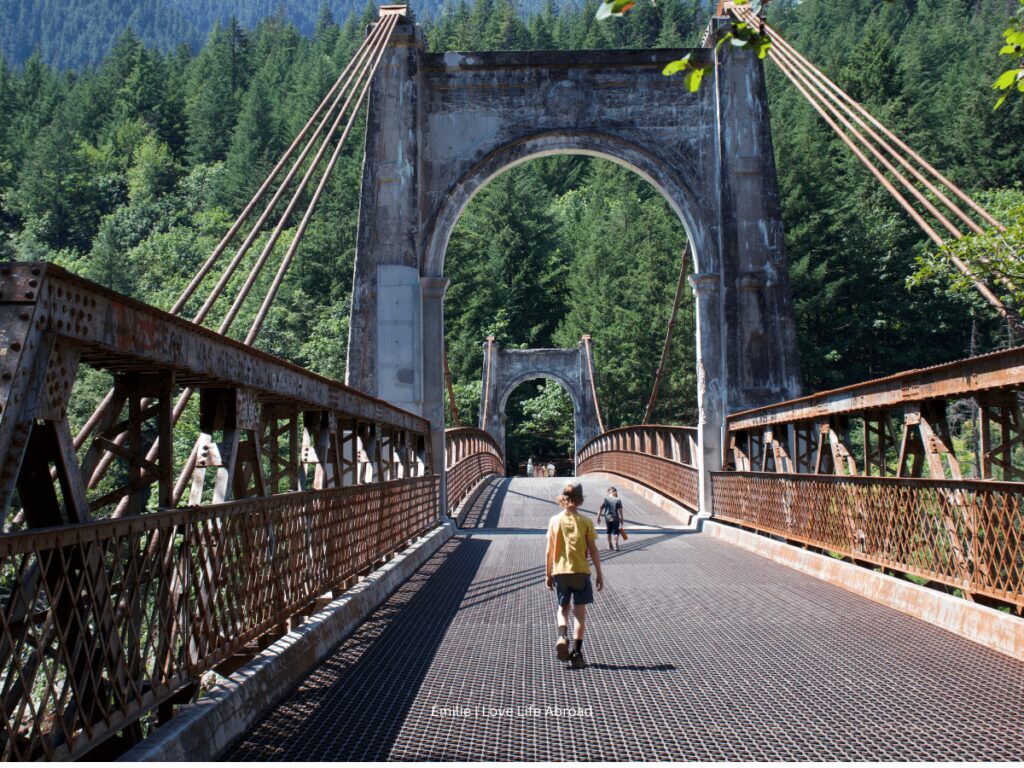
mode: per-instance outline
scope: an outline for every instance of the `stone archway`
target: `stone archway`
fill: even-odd
[[[398,27],[373,85],[369,110],[348,352],[347,382],[357,388],[424,415],[434,423],[433,451],[443,451],[443,349],[444,253],[455,222],[476,191],[504,169],[535,157],[557,153],[589,154],[613,160],[640,174],[660,191],[683,221],[697,265],[690,282],[696,295],[701,502],[709,503],[708,471],[721,467],[724,414],[800,395],[799,368],[762,64],[751,53],[728,46],[692,50],[695,61],[714,62],[714,76],[695,94],[660,73],[665,63],[686,51],[544,51],[429,54],[424,49],[422,32],[408,19]]]
[[[565,389],[573,403],[575,447],[577,451],[589,440],[599,435],[603,430],[588,347],[589,337],[584,337],[575,349],[504,349],[489,336],[482,372],[482,393],[479,425],[496,439],[499,445],[505,446],[505,417],[507,401],[514,390],[522,383],[539,378],[553,380]]]

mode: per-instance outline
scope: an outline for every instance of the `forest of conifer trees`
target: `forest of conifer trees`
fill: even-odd
[[[100,283],[166,309],[217,241],[334,79],[376,14],[373,7],[338,19],[322,8],[306,33],[269,7],[265,18],[218,22],[202,46],[143,43],[135,31],[121,31],[98,66],[75,70],[52,67],[39,52],[20,60],[10,53],[10,25],[0,31],[0,258],[50,260]],[[450,358],[464,420],[473,421],[480,384],[481,343],[489,332],[509,346],[569,346],[584,332],[593,333],[599,394],[608,426],[636,422],[644,410],[678,275],[686,234],[662,198],[644,180],[613,164],[580,156],[536,159],[501,175],[471,202],[452,237],[446,268],[452,280],[445,311]],[[1005,345],[1005,333],[984,304],[953,286],[943,270],[919,270],[933,254],[926,241],[770,64],[768,74],[775,143],[805,385],[811,391]],[[772,3],[769,14],[788,38],[957,182],[1007,215],[1024,201],[1024,101],[1015,99],[993,112],[991,82],[1001,69],[995,55],[1007,9],[1006,0],[836,0]],[[343,378],[362,151],[361,134],[353,136],[258,345],[329,376]],[[546,2],[532,15],[507,0],[479,0],[448,5],[424,19],[430,50],[686,46],[697,41],[709,18],[701,0],[667,0],[640,4],[624,18],[596,22],[594,0],[578,8]],[[509,425],[515,450],[566,451],[571,443],[567,398],[558,387],[530,385],[510,403]],[[693,422],[695,402],[692,297],[686,299],[657,421]],[[86,380],[80,387],[81,412],[104,382]]]

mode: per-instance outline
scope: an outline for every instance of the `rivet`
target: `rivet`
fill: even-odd
[[[37,276],[39,276],[41,272],[40,273],[40,269],[37,267],[31,270],[31,274]]]
[[[24,312],[19,315],[19,319],[23,321],[27,321],[30,319],[30,315],[28,312]]]
[[[25,297],[30,300],[34,299],[35,297],[35,293],[31,291],[29,291],[25,293]]]
[[[14,351],[19,351],[22,347],[22,345],[18,342],[15,342],[11,343],[10,348]]]

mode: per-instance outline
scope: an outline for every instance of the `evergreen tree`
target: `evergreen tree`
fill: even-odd
[[[192,92],[187,105],[189,155],[194,162],[211,162],[225,158],[238,113],[240,94],[246,83],[249,64],[247,37],[236,20],[232,19],[226,27],[214,29],[210,42],[200,54],[193,68]]]

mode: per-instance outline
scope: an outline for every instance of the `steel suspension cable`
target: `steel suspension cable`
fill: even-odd
[[[591,338],[590,334],[584,334],[582,338],[586,355],[590,382],[590,388],[600,432],[603,433],[605,429],[596,390],[595,373],[591,343]]]
[[[234,273],[245,254],[259,235],[264,223],[278,203],[312,148],[350,84],[354,69],[361,64],[372,46],[383,32],[383,25],[377,25],[350,60],[337,80],[252,198],[170,310],[172,314],[179,314],[203,281],[257,204],[262,198],[295,150],[302,142],[312,125],[323,112],[326,105],[331,102],[330,107],[276,192],[251,230],[248,236],[192,321],[202,323]],[[76,435],[73,443],[76,450],[80,448],[98,424],[107,408],[112,404],[114,393],[111,389]],[[101,476],[114,458],[108,454],[97,467]],[[175,409],[175,423],[183,411],[184,407]]]
[[[444,352],[443,365],[446,387],[449,399],[449,403],[452,412],[454,427],[461,427],[460,416],[457,405],[453,388],[451,374],[449,365],[447,344],[444,344]]]
[[[296,161],[224,274],[193,321],[199,323],[203,321],[252,243],[258,236],[263,224],[287,189],[289,184],[305,160],[341,98],[347,93],[348,97],[293,196],[289,206],[282,216],[272,238],[249,275],[218,330],[219,333],[227,333],[259,276],[287,220],[316,170],[348,109],[359,83],[366,73],[368,63],[376,51],[384,51],[398,16],[387,16],[385,22],[376,26],[344,70],[341,89],[331,88],[336,95],[332,104],[312,137]],[[87,482],[87,487],[94,488],[109,469],[117,456],[109,450],[101,457]],[[181,419],[195,391],[191,387],[182,391],[172,411],[172,427]],[[110,406],[113,396],[112,389],[90,421],[93,426],[98,422],[104,408]],[[155,458],[158,448],[158,440],[154,440],[147,455],[147,461]],[[113,515],[118,518],[127,508],[127,502],[123,499]],[[126,436],[122,434],[115,437],[114,444],[122,444]],[[194,452],[189,462],[191,472],[194,467]],[[353,76],[358,72],[354,86],[349,89]],[[83,427],[83,443],[89,432]],[[302,131],[306,133],[315,115]],[[181,496],[175,496],[175,504]]]
[[[347,112],[359,82],[363,82],[360,94],[305,213],[274,278],[273,282],[244,342],[251,346],[260,330],[290,264],[339,157],[388,45],[392,33],[401,17],[390,13],[377,24],[384,30],[368,49],[373,53],[363,61],[356,84],[331,127],[327,138],[322,144],[259,257],[255,266],[217,332],[226,334],[253,286],[311,178],[325,155],[331,139]],[[173,499],[175,506],[180,501],[196,463],[197,453],[194,447],[175,485]],[[181,413],[194,391],[190,388],[183,391],[179,401]]]
[[[246,343],[251,344],[263,322],[310,219],[313,210],[324,190],[367,92],[399,17],[388,13],[373,29],[315,112],[273,172],[232,228],[232,237],[240,229],[241,223],[270,186],[271,181],[294,151],[329,101],[331,106],[255,225],[227,271],[211,293],[197,317],[196,322],[204,320],[235,269],[307,157],[341,99],[347,97],[279,222],[272,236],[220,326],[219,333],[225,333],[229,329],[262,270],[288,219],[322,160],[350,106],[361,81],[366,79],[349,120],[318,186],[314,201],[307,209],[303,222],[275,278],[269,298],[261,308]],[[178,503],[196,462],[195,447],[174,489],[174,504]],[[176,424],[184,412],[195,390],[187,387],[178,398],[172,413],[172,424]],[[83,430],[83,440],[99,422],[104,408],[111,405],[115,392],[111,391]],[[98,464],[89,481],[90,487],[96,483],[116,457],[108,451]],[[128,507],[124,498],[113,513],[116,518],[122,516]],[[158,450],[158,441],[153,442],[146,458],[152,461]],[[221,252],[230,239],[227,235],[218,247]],[[192,294],[175,304],[179,310]]]
[[[218,333],[227,333],[242,307],[285,228],[292,213],[300,201],[305,190],[323,159],[329,146],[329,141],[325,141],[319,148],[265,245],[262,250],[253,269],[250,273],[218,329]],[[329,130],[329,136],[333,136],[340,125],[355,94],[353,89]],[[378,44],[381,55],[385,49],[397,17],[390,16],[380,23],[386,27],[386,32]],[[360,71],[359,80],[369,71],[370,59],[366,58]],[[322,178],[326,179],[330,172],[329,169]],[[333,163],[327,167],[333,169]],[[356,111],[361,103],[361,97]]]
[[[938,245],[942,245],[944,241],[911,204],[892,184],[886,177],[860,150],[809,92],[803,86],[797,78],[791,78],[791,82],[861,162],[876,178],[879,182],[928,236]],[[949,255],[950,259],[960,272],[971,281],[976,290],[991,304],[1002,317],[1012,324],[1019,326],[1020,322],[1010,312],[988,287],[977,278],[967,264],[955,256]]]
[[[688,270],[688,265],[691,258],[691,247],[689,241],[682,254],[682,261],[672,309],[667,327],[666,336],[658,368],[656,372],[653,386],[641,424],[647,425],[653,416],[654,409],[659,395],[660,386],[663,375],[668,366],[672,340],[674,329]]]
[[[351,90],[358,86],[358,77],[354,85],[352,79],[362,72],[368,57],[385,32],[382,24],[376,26],[349,63],[345,83],[336,95],[330,108],[324,116],[310,140],[292,166],[285,178],[241,245],[227,268],[195,317],[192,322],[203,323],[216,301],[220,298],[223,290],[262,231],[263,226],[284,195],[313,148],[316,140],[323,131],[342,98],[351,95]],[[330,142],[334,132],[333,127],[320,147]],[[315,167],[317,161],[315,159],[310,167]],[[343,111],[350,102],[346,101]]]
[[[831,81],[814,65],[769,25],[764,24],[763,29],[771,41],[777,55],[783,55],[789,63],[806,76],[817,91],[822,94],[870,135],[872,139],[933,194],[964,224],[977,234],[982,234],[984,229],[944,193],[939,186],[943,185],[958,191],[999,228],[1003,227],[980,206],[914,153],[926,173],[932,173],[938,184],[931,181],[886,138],[878,134],[872,125],[883,125],[861,106]],[[751,24],[761,23],[748,9],[737,10],[737,16]],[[949,223],[943,222],[944,226],[957,238],[962,237],[962,233]],[[883,126],[883,131],[890,140],[896,137]],[[870,118],[866,123],[864,115]]]
[[[334,97],[337,91],[341,89],[355,63],[357,57],[353,56],[335,82],[289,146],[285,151],[258,190],[248,203],[206,261],[180,296],[170,311],[174,314],[178,314],[197,289],[227,246],[241,229],[242,225],[268,190],[293,153],[303,141],[310,128]],[[331,111],[337,103],[336,99],[331,107]],[[288,184],[287,178],[282,184]],[[361,46],[357,54],[363,50]],[[317,137],[315,133],[311,141]]]
[[[795,86],[798,80],[808,90],[800,89],[806,98],[826,110],[841,123],[847,132],[855,139],[936,219],[955,238],[962,237],[962,233],[955,227],[919,189],[915,186],[870,142],[850,122],[843,114],[841,110],[831,106],[821,97],[822,93],[806,75],[794,66],[784,54],[775,53],[774,61]],[[945,241],[933,228],[927,227],[926,232],[936,245],[943,245]],[[830,120],[829,124],[838,132],[834,122]],[[858,153],[859,158],[864,156]]]
[[[753,16],[748,9],[738,8],[734,10],[738,14],[745,14],[747,22],[761,25],[765,32],[772,40],[773,44],[777,43],[786,48],[806,66],[814,70],[832,92],[867,120],[899,148],[905,152],[916,162],[964,203],[971,208],[990,225],[1002,231],[1006,228],[989,212],[889,129],[861,104],[851,97],[770,26]]]
[[[790,62],[812,78],[822,93],[869,133],[873,139],[905,168],[932,194],[969,228],[976,234],[985,234],[985,230],[942,191],[943,185],[987,223],[1001,233],[1006,231],[1004,226],[981,205],[930,164],[830,79],[777,32],[745,8],[736,8],[736,15],[751,24],[759,24],[772,41],[773,45],[788,55]],[[1013,292],[1017,290],[1013,281],[1004,275],[996,273],[995,278]],[[962,238],[963,234],[943,220],[943,224],[957,240]],[[1001,245],[1016,256],[1014,250],[1001,234],[996,237]],[[924,174],[912,163],[907,160],[904,153],[908,154],[924,170]],[[989,264],[990,260],[981,255],[982,263]],[[873,124],[885,137],[880,136],[872,128]],[[925,174],[929,174],[933,180],[929,180]]]
[[[805,58],[806,66],[802,67],[793,61],[792,48],[777,33],[744,8],[734,8],[730,11],[739,19],[762,28],[773,44],[768,54],[790,81],[861,162],[936,245],[944,245],[943,239],[889,180],[864,154],[830,115],[834,115],[869,152],[956,238],[962,237],[962,233],[904,176],[841,114],[838,108],[830,105],[822,97],[822,89],[806,71],[814,67]],[[1019,328],[1023,325],[962,260],[948,253],[950,260],[1007,322]],[[891,153],[897,155],[894,150],[872,131],[873,137]],[[946,185],[958,192],[954,185],[945,180]],[[837,104],[826,91],[825,96]],[[950,202],[951,210],[958,211]],[[915,177],[928,184],[915,173]],[[961,198],[968,196],[960,191]],[[856,103],[846,95],[846,100]],[[1002,281],[1012,287],[1003,277]],[[879,123],[871,117],[873,124]],[[842,91],[832,84],[836,91]],[[978,226],[972,222],[972,229]]]
[[[313,213],[323,194],[368,92],[384,54],[391,32],[397,24],[399,16],[392,15],[383,20],[382,25],[388,25],[384,34],[384,43],[380,47],[349,118],[316,188],[269,289],[244,341],[248,345],[253,344],[258,335],[281,286],[285,275],[292,262],[307,229]],[[316,164],[327,145],[326,141],[313,163]],[[347,102],[341,113],[349,106]],[[292,210],[290,205],[286,215]]]

